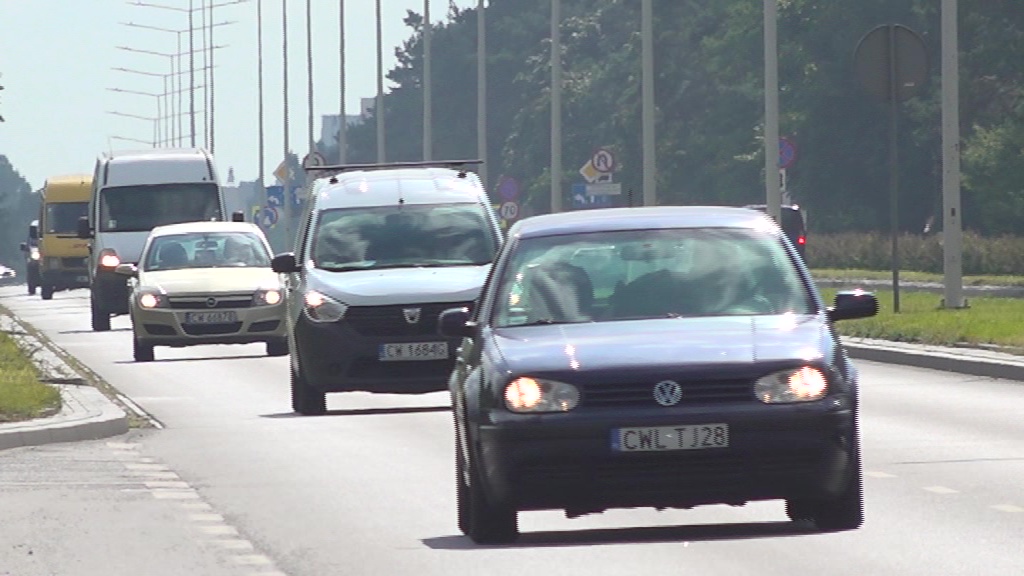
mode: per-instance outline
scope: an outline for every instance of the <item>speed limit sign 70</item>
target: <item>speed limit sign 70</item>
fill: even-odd
[[[518,204],[514,202],[503,202],[499,209],[499,215],[502,219],[509,220],[513,220],[517,218],[519,209]]]

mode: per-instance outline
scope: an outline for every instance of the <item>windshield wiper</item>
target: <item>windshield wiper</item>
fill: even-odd
[[[351,265],[345,266],[337,266],[333,267],[327,266],[318,266],[318,269],[330,272],[343,272],[348,271],[367,270],[377,268],[373,266]]]
[[[522,326],[552,325],[563,324],[589,323],[593,320],[556,320],[549,318],[542,318],[529,322],[513,325],[517,327]]]

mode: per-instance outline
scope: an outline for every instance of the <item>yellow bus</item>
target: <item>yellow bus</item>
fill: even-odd
[[[79,218],[87,216],[93,178],[86,173],[48,178],[42,192],[39,226],[40,280],[41,299],[50,300],[55,291],[89,286],[88,268],[89,242],[77,236]]]

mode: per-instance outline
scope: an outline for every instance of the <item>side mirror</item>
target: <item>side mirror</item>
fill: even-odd
[[[858,290],[841,291],[836,294],[832,308],[828,308],[828,315],[831,321],[865,318],[877,315],[879,308],[877,297],[872,293]]]
[[[271,262],[271,267],[274,272],[281,273],[292,273],[300,271],[300,268],[297,264],[294,253],[289,252],[276,255]]]
[[[20,244],[20,251],[25,252],[29,252],[27,243],[23,242],[21,243]]]
[[[38,226],[34,224],[30,224],[29,229],[28,236],[29,234],[29,239],[33,240],[37,240],[39,237],[39,233]]]
[[[93,237],[93,232],[91,227],[87,216],[79,217],[77,224],[77,234],[78,238],[83,239],[89,239]]]
[[[450,337],[470,337],[476,332],[476,324],[469,321],[470,316],[470,312],[469,308],[463,307],[461,308],[454,308],[443,311],[439,316],[438,325],[438,331],[441,336]]]
[[[231,217],[231,222],[245,222],[245,213],[241,210],[232,212]]]
[[[138,277],[138,270],[136,265],[129,263],[122,263],[117,266],[114,270],[116,274],[129,277]]]

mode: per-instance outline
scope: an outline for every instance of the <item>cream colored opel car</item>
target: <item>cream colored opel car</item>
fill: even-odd
[[[288,354],[282,288],[279,277],[270,267],[271,249],[262,231],[255,224],[242,222],[206,221],[154,227],[147,240],[138,264],[120,264],[115,271],[129,277],[129,306],[134,338],[134,360],[141,362],[153,361],[155,345],[179,347],[201,344],[237,344],[265,342],[268,356],[280,356]]]

